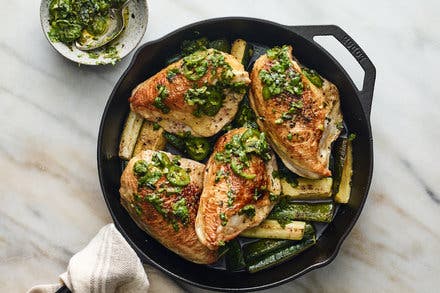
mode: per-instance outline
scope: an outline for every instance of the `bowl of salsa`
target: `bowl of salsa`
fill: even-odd
[[[82,51],[75,46],[76,41],[80,42],[88,38],[94,38],[106,33],[112,20],[110,17],[110,9],[119,9],[127,0],[42,0],[40,7],[40,18],[43,31],[47,39],[54,48],[62,55],[70,60],[80,64],[93,65],[114,64],[129,54],[139,43],[145,33],[148,21],[148,6],[146,0],[131,1],[123,8],[122,13],[125,25],[123,30],[119,36],[104,46],[91,51]]]

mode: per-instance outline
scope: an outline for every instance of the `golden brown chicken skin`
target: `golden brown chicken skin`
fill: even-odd
[[[214,249],[237,236],[241,231],[259,224],[268,214],[272,208],[276,197],[280,192],[280,182],[272,176],[273,171],[277,170],[276,162],[273,153],[267,148],[262,155],[249,152],[247,165],[239,160],[240,153],[243,154],[243,148],[237,146],[237,144],[258,148],[262,146],[257,144],[264,140],[264,135],[258,131],[245,128],[239,128],[228,132],[218,140],[206,167],[203,191],[200,200],[199,208],[196,220],[196,231],[200,241],[210,249]]]
[[[199,200],[203,185],[204,165],[188,159],[179,159],[174,166],[173,160],[177,158],[169,153],[146,150],[130,160],[122,175],[120,188],[121,202],[138,226],[173,252],[194,263],[207,264],[215,262],[218,256],[217,251],[210,250],[199,241],[196,235],[194,224],[199,204]],[[160,175],[161,171],[176,172],[175,176]],[[171,161],[169,166],[165,167],[160,165],[162,159]],[[169,182],[177,183],[181,185],[172,184]],[[182,171],[189,176],[183,175]],[[149,172],[144,172],[147,168]]]
[[[272,147],[282,160],[288,169],[301,176],[314,179],[332,175],[328,168],[332,142],[336,139],[340,132],[339,128],[342,123],[342,116],[340,111],[338,90],[335,86],[318,75],[310,76],[310,72],[300,66],[292,57],[292,49],[289,45],[282,48],[275,48],[258,58],[253,68],[251,75],[252,82],[250,94],[250,105],[259,117],[257,122],[261,130],[266,132]],[[317,80],[314,85],[308,78]],[[309,72],[309,77],[304,75]]]
[[[179,133],[189,131],[195,136],[209,137],[217,133],[228,123],[232,120],[237,111],[239,103],[242,99],[250,82],[249,76],[242,64],[231,55],[212,49],[198,51],[168,66],[136,87],[133,91],[129,101],[132,110],[138,113],[148,120],[156,122],[168,132]]]

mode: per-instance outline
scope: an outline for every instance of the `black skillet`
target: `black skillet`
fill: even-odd
[[[153,265],[175,279],[207,289],[223,291],[239,291],[263,289],[279,285],[296,278],[311,270],[328,264],[335,258],[342,243],[354,225],[363,207],[369,189],[373,166],[373,152],[372,137],[369,119],[375,79],[375,68],[367,56],[354,40],[338,27],[333,25],[313,26],[287,26],[263,20],[239,17],[229,17],[206,20],[186,26],[175,31],[158,40],[146,43],[137,50],[129,66],[117,83],[108,101],[103,114],[99,132],[98,145],[98,168],[101,187],[108,207],[116,226],[137,253],[142,261]],[[125,119],[129,111],[128,98],[133,88],[163,67],[166,60],[178,52],[183,40],[193,39],[195,32],[210,39],[225,38],[231,40],[242,38],[250,42],[268,47],[286,44],[293,45],[295,55],[305,66],[315,69],[339,88],[344,119],[350,131],[356,133],[357,137],[353,143],[354,170],[352,180],[352,191],[349,203],[340,207],[333,221],[322,231],[316,245],[288,262],[254,274],[244,272],[229,272],[220,265],[216,266],[195,265],[169,251],[137,227],[120,203],[119,182],[122,170],[118,152],[119,139]],[[326,51],[312,40],[314,36],[332,35],[355,57],[365,72],[362,91],[358,90],[350,77],[340,64]]]

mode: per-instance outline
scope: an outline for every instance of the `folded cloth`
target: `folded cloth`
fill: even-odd
[[[147,292],[150,286],[148,279],[143,266],[140,260],[134,251],[113,224],[108,224],[102,228],[86,247],[71,258],[66,272],[60,275],[61,281],[73,292],[94,292],[98,293],[103,292]],[[43,293],[54,292],[62,286],[62,284],[46,285],[36,286],[30,289],[29,293]]]

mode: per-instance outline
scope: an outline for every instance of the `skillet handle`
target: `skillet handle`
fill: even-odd
[[[71,292],[67,286],[65,285],[62,286],[62,287],[58,289],[55,293],[71,293]]]
[[[314,42],[313,37],[318,36],[324,36],[329,35],[335,37],[351,54],[358,62],[364,71],[365,72],[362,90],[358,92],[362,106],[367,117],[370,117],[376,74],[376,69],[371,61],[360,47],[346,32],[336,25],[318,25],[314,26],[288,26],[287,28],[302,36],[312,42]]]

